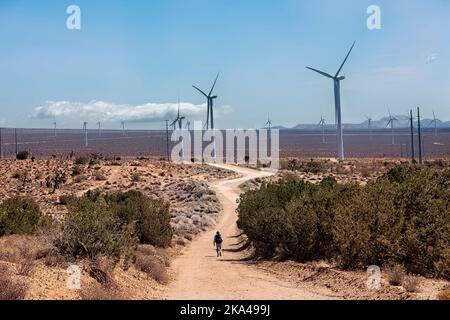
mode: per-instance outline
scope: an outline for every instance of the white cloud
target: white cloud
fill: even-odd
[[[87,103],[64,101],[47,101],[41,106],[34,108],[31,114],[31,118],[38,119],[42,119],[63,118],[68,120],[87,121],[100,120],[103,122],[118,122],[122,121],[138,123],[151,122],[156,122],[174,119],[177,113],[178,103],[147,103],[140,105],[117,104],[103,101],[92,101]],[[206,104],[196,105],[185,102],[180,102],[180,114],[194,120],[203,120],[206,116]],[[226,105],[215,108],[215,114],[219,117],[224,114],[230,112],[231,107]]]

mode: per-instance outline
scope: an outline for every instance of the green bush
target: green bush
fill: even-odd
[[[302,182],[291,177],[285,178],[278,182],[263,186],[260,190],[249,191],[241,196],[238,211],[239,216],[238,225],[246,234],[259,256],[268,257],[279,256],[304,261],[319,259],[332,259],[338,261],[343,268],[358,268],[373,264],[382,266],[395,263],[403,265],[410,273],[450,278],[450,169],[397,165],[382,176],[364,186],[353,184],[338,184],[333,179],[327,178],[317,185]]]
[[[173,232],[170,224],[169,205],[161,200],[154,200],[137,191],[121,192],[108,195],[104,195],[97,191],[89,191],[86,195],[80,198],[67,198],[65,202],[68,206],[69,212],[64,222],[62,231],[55,244],[63,253],[78,257],[96,258],[100,256],[108,256],[117,260],[124,256],[129,259],[134,256],[134,252],[138,243],[152,244],[156,246],[165,247],[170,244]]]
[[[124,193],[120,192],[107,196],[106,200],[111,206],[115,214],[123,223],[127,224],[134,223],[135,233],[142,244],[150,244],[161,247],[166,247],[170,244],[173,234],[173,230],[170,224],[169,204],[159,199],[152,199],[146,196],[142,193],[138,191],[129,191]]]
[[[64,222],[61,233],[55,241],[55,246],[63,253],[79,258],[85,257],[93,259],[103,256],[107,256],[119,260],[123,255],[130,256],[137,244],[137,239],[133,235],[133,231],[131,227],[121,223],[105,200],[100,198],[96,201],[87,197],[83,197],[69,203],[69,211]]]
[[[19,151],[16,156],[16,159],[19,160],[27,160],[29,156],[29,152],[27,151]]]
[[[38,204],[29,198],[16,196],[5,200],[0,206],[0,236],[15,234],[33,234],[41,228],[47,227],[50,223],[50,219],[42,214]]]

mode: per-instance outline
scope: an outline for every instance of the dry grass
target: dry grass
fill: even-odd
[[[419,291],[419,288],[420,282],[419,278],[411,276],[409,276],[405,278],[402,284],[403,287],[409,292],[414,293]]]
[[[167,284],[169,280],[168,274],[164,264],[161,260],[154,256],[150,255],[146,255],[138,254],[136,259],[135,266],[141,271],[145,273],[150,277],[157,281],[159,283],[163,284]]]
[[[0,264],[0,300],[23,300],[25,297],[27,292],[27,288],[26,284],[20,281],[13,278],[6,267]]]
[[[0,238],[0,261],[5,261],[18,264],[24,263],[28,263],[35,260],[45,257],[49,251],[49,247],[42,238],[31,236],[13,235]]]
[[[97,283],[91,285],[85,286],[80,290],[80,298],[83,300],[92,300],[96,301],[103,300],[126,300],[124,293],[118,289],[116,285],[109,285],[105,286]]]
[[[388,268],[387,273],[389,285],[390,284],[394,286],[401,286],[403,283],[406,276],[406,272],[404,267],[400,265],[393,265],[389,267]]]

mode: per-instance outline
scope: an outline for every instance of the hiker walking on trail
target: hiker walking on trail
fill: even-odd
[[[217,257],[222,256],[222,241],[223,243],[222,237],[219,231],[218,230],[214,238],[213,246],[217,247],[216,248],[217,253]]]

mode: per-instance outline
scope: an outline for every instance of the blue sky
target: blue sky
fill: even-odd
[[[224,128],[241,127],[259,127],[265,124],[269,112],[274,124],[290,126],[300,123],[318,122],[322,113],[329,123],[334,122],[332,82],[306,69],[306,64],[334,74],[354,39],[357,44],[343,71],[347,78],[342,84],[343,118],[345,122],[363,122],[367,113],[376,118],[386,116],[388,106],[393,114],[401,114],[418,105],[422,106],[424,115],[430,117],[434,108],[439,119],[450,119],[450,0],[345,0],[341,1],[329,0],[306,1],[294,0],[154,0],[150,1],[110,0],[33,1],[13,0],[0,0],[0,126],[47,127],[52,121],[50,114],[63,106],[67,112],[56,114],[60,126],[79,127],[82,120],[93,122],[103,120],[106,127],[119,127],[121,117],[129,122],[128,127],[145,128],[162,128],[161,119],[173,116],[179,95],[182,102],[182,111],[193,119],[204,119],[204,100],[190,85],[196,84],[207,91],[217,72],[221,72],[216,90],[217,126]],[[368,30],[366,26],[366,9],[372,3],[381,7],[382,30]],[[81,30],[67,30],[66,25],[66,9],[71,3],[81,7]]]

